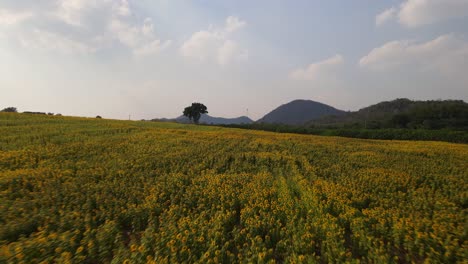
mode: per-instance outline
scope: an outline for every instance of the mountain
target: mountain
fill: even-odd
[[[367,128],[424,128],[429,129],[452,128],[460,128],[464,129],[468,128],[468,104],[460,100],[415,101],[404,98],[382,102],[366,107],[354,112],[349,112],[343,115],[337,116],[324,116],[318,119],[308,122],[309,125],[321,127],[344,127]]]
[[[325,116],[331,115],[335,115],[339,116],[345,114],[345,112],[325,104],[309,100],[295,100],[280,106],[269,113],[259,120],[258,119],[257,123],[278,123],[292,125],[302,125],[309,121]]]
[[[199,123],[202,124],[226,125],[229,124],[250,124],[254,122],[254,121],[249,118],[245,116],[243,116],[235,118],[231,118],[213,117],[202,113]],[[184,123],[191,123],[191,121],[186,117],[182,115],[174,119],[169,119],[165,118],[159,119],[153,119],[153,121],[173,122]]]

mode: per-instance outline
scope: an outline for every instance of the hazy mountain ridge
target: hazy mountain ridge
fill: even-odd
[[[278,124],[296,126],[324,128],[368,128],[372,129],[383,128],[415,128],[436,129],[449,128],[468,129],[468,104],[461,100],[441,100],[415,101],[404,98],[400,98],[390,101],[384,101],[361,109],[357,111],[350,111],[346,112],[325,104],[309,100],[295,100],[277,107],[256,122],[245,116],[234,118],[213,117],[208,115],[201,115],[200,124],[226,125],[254,124]],[[153,121],[163,121],[183,123],[190,123],[190,120],[183,115],[173,119],[153,119]]]

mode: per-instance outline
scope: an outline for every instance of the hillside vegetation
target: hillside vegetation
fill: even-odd
[[[325,263],[329,262],[374,263],[451,263],[467,261],[468,244],[466,231],[468,198],[468,145],[436,142],[416,142],[365,140],[343,138],[271,133],[267,132],[167,123],[119,121],[7,113],[0,113],[0,263],[152,263],[186,262],[193,263],[264,263],[268,262]]]
[[[434,141],[441,141],[457,143],[463,143],[468,144],[468,130],[435,129],[417,129],[395,128],[386,128],[374,129],[366,128],[339,127],[331,128],[310,126],[312,127],[302,126],[297,126],[278,124],[255,123],[251,124],[241,124],[219,125],[225,127],[255,130],[268,131],[280,133],[288,133],[303,134],[327,136],[335,136],[353,138],[369,139],[392,140]]]
[[[349,128],[366,128],[371,129],[394,128],[423,129],[440,129],[463,130],[468,130],[468,103],[461,100],[419,101],[414,101],[407,99],[396,99],[396,100],[380,103],[366,107],[355,112],[349,112],[343,115],[334,115],[324,116],[315,120],[310,120],[309,125],[317,127],[340,128],[346,127]]]
[[[234,124],[222,125],[226,127],[259,130],[286,133],[291,133],[371,139],[400,140],[432,140],[459,143],[468,143],[468,104],[460,100],[430,101],[414,101],[407,99],[398,99],[391,101],[378,103],[355,112],[339,112],[335,114],[320,115],[314,119],[309,118],[315,110],[302,107],[292,111],[291,107],[281,107],[284,118],[278,119],[274,122],[259,122],[248,124]],[[294,116],[309,116],[308,122],[290,122]],[[306,105],[311,106],[318,104],[312,101],[303,101]],[[294,101],[283,106],[287,106],[297,101]]]

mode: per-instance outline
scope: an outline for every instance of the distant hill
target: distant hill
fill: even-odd
[[[324,116],[318,119],[310,121],[308,124],[313,126],[344,127],[367,128],[423,128],[430,129],[453,128],[468,128],[468,104],[461,100],[413,101],[405,98],[395,99],[396,100],[382,102],[366,107],[354,112],[349,112],[343,115],[335,116]]]
[[[204,124],[226,125],[233,124],[250,124],[254,122],[254,121],[249,118],[245,116],[234,118],[213,117],[209,115],[203,114],[202,115],[199,122],[199,123]],[[177,122],[180,123],[190,123],[190,121],[187,117],[183,116],[179,116],[178,118],[172,119],[163,118],[161,119],[153,119],[153,121]]]
[[[345,112],[325,104],[309,100],[295,100],[280,106],[269,113],[259,120],[258,119],[257,123],[274,123],[292,125],[300,125],[304,124],[309,121],[325,116],[331,115],[335,115],[339,116],[345,114]]]

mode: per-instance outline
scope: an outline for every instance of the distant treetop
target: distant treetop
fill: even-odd
[[[8,108],[4,108],[1,112],[5,112],[16,113],[18,112],[16,107],[6,107]]]
[[[191,120],[193,119],[194,123],[198,124],[199,120],[200,120],[201,114],[206,114],[208,113],[207,108],[204,104],[194,102],[196,103],[192,103],[192,105],[185,108],[183,112],[183,115],[187,117]]]

